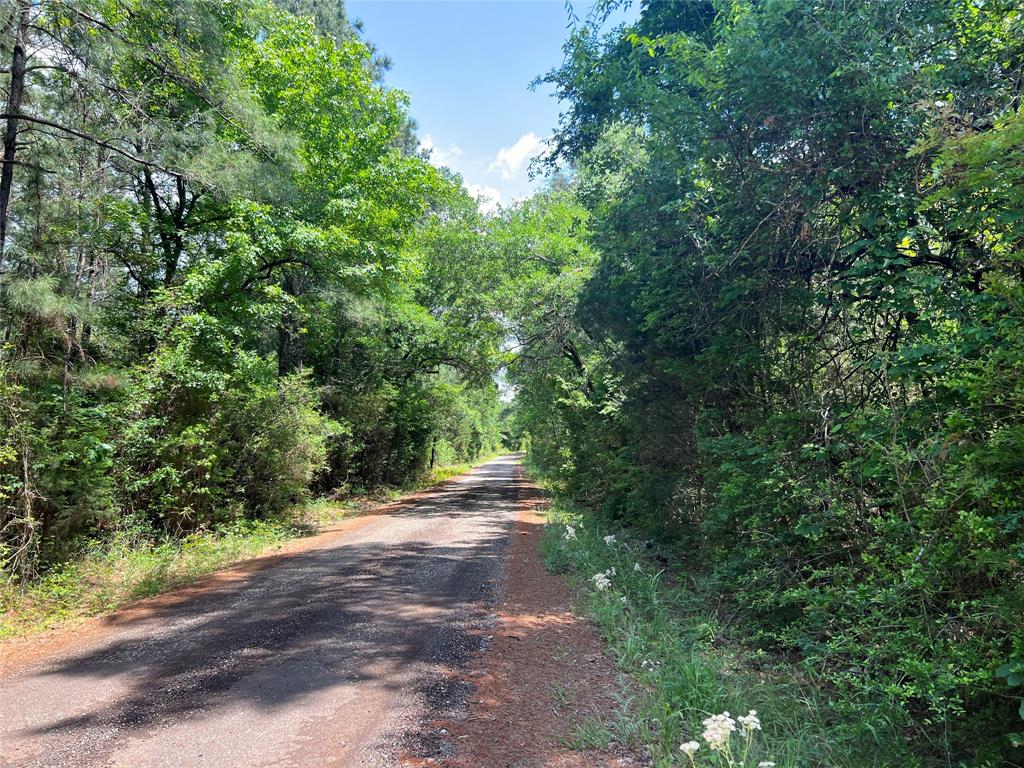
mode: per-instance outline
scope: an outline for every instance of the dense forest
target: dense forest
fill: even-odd
[[[498,446],[501,405],[490,375],[498,349],[496,327],[447,276],[453,254],[437,222],[484,226],[460,184],[420,157],[404,95],[381,85],[382,62],[331,3],[277,6],[257,1],[28,2],[4,5],[7,98],[0,208],[2,343],[0,350],[0,559],[5,569],[23,577],[64,556],[77,540],[130,523],[176,534],[234,519],[272,514],[312,493],[399,483],[432,462],[471,458]]]
[[[671,544],[674,565],[766,653],[783,655],[820,681],[862,731],[894,732],[914,745],[915,765],[1020,765],[1020,686],[1024,681],[1024,303],[1024,112],[1024,13],[1017,2],[824,2],[659,2],[645,4],[637,24],[603,33],[590,27],[573,34],[563,66],[545,77],[563,100],[565,115],[553,142],[553,160],[572,164],[574,196],[588,213],[588,240],[600,251],[589,278],[565,284],[571,304],[552,324],[533,323],[564,354],[532,357],[515,370],[521,422],[531,435],[533,458],[567,493],[615,524]]]
[[[668,569],[719,609],[764,657],[804,671],[831,701],[837,739],[852,722],[861,733],[893,734],[913,765],[1020,765],[1024,672],[1024,12],[1014,0],[708,0],[643,2],[636,23],[608,29],[599,15],[573,27],[562,66],[539,79],[560,98],[564,114],[539,168],[549,173],[543,192],[485,215],[455,174],[433,166],[419,147],[405,95],[382,84],[388,62],[346,18],[341,3],[249,0],[18,0],[4,14],[4,159],[0,199],[0,564],[23,581],[73,552],[78,542],[132,524],[166,536],[279,512],[310,496],[401,483],[431,465],[522,445],[535,472],[594,519],[656,545]],[[500,400],[497,372],[515,401]]]

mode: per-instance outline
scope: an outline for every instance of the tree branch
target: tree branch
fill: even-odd
[[[137,164],[158,170],[176,176],[184,176],[183,172],[138,156],[107,141],[70,127],[41,118],[22,114],[16,114],[0,113],[0,119],[4,120],[12,118],[16,120],[50,127],[76,137],[90,142],[97,146],[107,149]]]

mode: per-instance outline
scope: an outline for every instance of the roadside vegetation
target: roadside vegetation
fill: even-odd
[[[154,538],[150,530],[125,530],[84,544],[83,549],[67,562],[52,564],[43,575],[26,584],[8,584],[0,588],[0,640],[51,629],[65,622],[111,611],[134,600],[154,595],[173,587],[189,583],[240,560],[256,556],[310,530],[291,520],[242,521],[179,537]]]
[[[1024,764],[1024,622],[1024,429],[1023,114],[1024,22],[1019,3],[931,0],[922,2],[651,2],[630,26],[604,30],[596,21],[574,30],[563,66],[543,78],[563,99],[564,118],[552,141],[551,161],[573,167],[572,198],[586,212],[586,240],[598,254],[585,275],[567,284],[562,312],[527,319],[522,337],[532,340],[513,370],[518,428],[528,439],[531,460],[565,504],[588,520],[575,578],[585,582],[614,565],[626,598],[659,607],[639,614],[596,591],[592,608],[627,667],[661,660],[663,672],[641,673],[654,697],[639,708],[644,735],[667,761],[672,739],[699,740],[703,718],[755,709],[763,715],[765,757],[784,765],[1014,766]],[[649,543],[661,560],[641,566],[664,575],[650,588],[616,549],[595,549],[598,532]],[[676,743],[673,762],[687,764]]]
[[[405,95],[380,83],[384,65],[334,2],[94,0],[25,2],[2,5],[5,161],[0,190],[0,570],[13,590],[39,588],[104,606],[194,575],[290,534],[289,510],[317,497],[343,498],[416,485],[441,467],[467,463],[500,449],[504,408],[491,374],[500,361],[501,328],[452,272],[462,234],[466,251],[486,239],[489,226],[458,178],[431,165],[419,150]],[[112,596],[89,585],[110,569],[127,571]]]
[[[682,573],[668,566],[678,558],[671,549],[616,527],[605,527],[592,515],[560,503],[550,510],[542,547],[549,570],[567,574],[583,610],[595,621],[620,669],[629,675],[615,719],[579,722],[573,742],[581,748],[601,749],[618,742],[638,751],[649,750],[655,767],[729,765],[727,753],[738,767],[772,763],[781,768],[822,765],[837,768],[856,768],[915,765],[916,759],[893,720],[880,711],[870,723],[848,718],[830,702],[827,682],[810,670],[797,670],[792,658],[770,655],[749,640],[743,628],[735,623],[735,611],[697,574]],[[713,719],[717,714],[733,720],[727,740]]]

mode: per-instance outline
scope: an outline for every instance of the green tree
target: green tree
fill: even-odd
[[[591,239],[602,256],[583,290],[574,322],[598,352],[567,385],[525,399],[520,411],[530,432],[554,434],[553,446],[534,441],[535,456],[568,488],[615,517],[680,545],[686,565],[735,597],[738,614],[767,648],[799,656],[838,691],[837,704],[879,732],[878,712],[898,713],[898,726],[914,730],[920,760],[973,764],[1014,759],[1004,737],[1018,715],[994,673],[1019,644],[1019,526],[1012,499],[1019,495],[1020,411],[1015,371],[1019,366],[1019,218],[1018,85],[1022,60],[1021,14],[1012,3],[949,2],[919,3],[649,3],[635,25],[604,33],[585,26],[570,39],[565,65],[546,77],[568,105],[555,156],[574,165],[576,194],[591,214]]]

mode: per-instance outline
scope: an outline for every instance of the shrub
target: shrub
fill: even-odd
[[[158,359],[154,368],[140,373],[133,387],[133,410],[118,455],[118,484],[126,509],[169,531],[188,531],[206,525],[276,512],[306,496],[311,482],[325,465],[326,443],[334,424],[319,413],[315,393],[302,373],[279,378],[271,362],[240,353],[231,368],[222,372],[188,368],[173,354]]]

